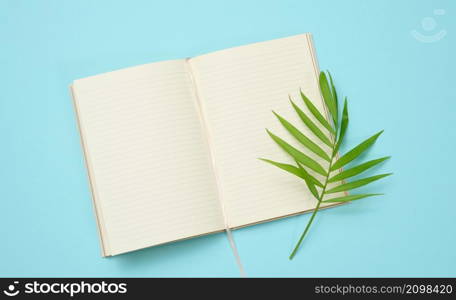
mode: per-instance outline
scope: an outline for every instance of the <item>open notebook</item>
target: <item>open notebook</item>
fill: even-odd
[[[325,109],[318,87],[318,68],[310,33],[233,48],[191,58],[153,63],[115,71],[74,81],[71,87],[84,150],[104,257],[169,242],[240,227],[308,211],[315,207],[316,201],[300,179],[257,159],[265,157],[284,162],[291,162],[290,158],[274,144],[263,128],[269,129],[324,165],[326,161],[300,147],[271,113],[272,108],[309,135],[313,136],[296,116],[288,100],[288,94],[300,105],[299,92],[300,88],[324,114]],[[315,137],[315,142],[329,152],[328,148]]]

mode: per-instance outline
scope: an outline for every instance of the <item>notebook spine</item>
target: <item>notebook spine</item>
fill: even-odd
[[[217,190],[217,195],[224,223],[224,229],[227,235],[228,240],[237,264],[241,277],[246,277],[246,274],[239,253],[232,234],[227,211],[224,203],[222,187],[215,156],[215,151],[212,142],[210,126],[207,116],[204,104],[201,98],[201,94],[198,85],[197,76],[189,57],[185,59],[189,76],[194,90],[194,94],[198,111],[202,125],[202,129],[206,138],[206,142],[209,152],[213,173],[215,178],[215,182]]]

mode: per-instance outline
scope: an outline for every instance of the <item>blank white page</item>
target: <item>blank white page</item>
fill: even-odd
[[[72,88],[92,187],[96,211],[101,234],[104,255],[113,255],[163,243],[217,231],[223,230],[224,224],[216,194],[216,189],[205,136],[202,129],[192,83],[185,60],[176,60],[144,65],[99,75],[75,81]]]
[[[283,128],[270,110],[276,111],[304,132],[329,153],[329,148],[318,140],[302,123],[294,111],[288,99],[289,94],[302,109],[310,115],[299,96],[299,87],[309,97],[320,111],[324,114],[324,106],[319,92],[317,75],[319,71],[314,58],[310,35],[306,34],[287,38],[243,46],[199,56],[190,61],[209,128],[221,193],[230,227],[237,227],[303,212],[315,208],[316,202],[302,180],[256,158],[262,157],[281,162],[293,163],[288,155],[273,142],[264,129],[268,128],[273,132],[318,161],[323,166],[327,166],[327,162],[305,149]],[[321,176],[311,173],[322,180]]]

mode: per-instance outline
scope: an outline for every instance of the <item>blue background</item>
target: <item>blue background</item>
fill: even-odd
[[[217,234],[152,248],[106,259],[101,258],[86,173],[68,86],[75,79],[125,67],[162,60],[192,56],[224,48],[308,32],[313,32],[320,66],[333,72],[339,91],[349,96],[351,122],[347,144],[357,143],[383,128],[385,132],[368,156],[393,155],[392,159],[377,170],[395,172],[394,176],[363,189],[364,192],[385,192],[385,196],[363,200],[321,212],[301,250],[292,262],[287,257],[310,215],[294,217],[239,230],[234,233],[248,276],[456,276],[456,199],[454,195],[456,86],[454,78],[456,45],[456,1],[347,1],[244,1],[36,1],[0,0],[0,237],[0,276],[239,276],[225,235]],[[411,36],[413,28],[429,36],[444,28],[448,35],[434,43],[422,43]],[[420,22],[427,15],[437,22],[436,29],[425,31]],[[434,15],[434,9],[445,9],[445,15]]]

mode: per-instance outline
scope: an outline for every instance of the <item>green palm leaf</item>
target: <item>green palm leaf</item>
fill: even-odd
[[[383,174],[365,178],[351,182],[344,184],[338,186],[334,188],[327,191],[325,192],[329,194],[333,193],[351,190],[352,189],[358,188],[380,179],[389,176],[393,174],[391,173],[386,173],[388,174]]]
[[[322,132],[300,108],[290,99],[291,102],[293,107],[302,121],[321,141],[327,145],[332,148],[332,144],[328,137]]]
[[[310,150],[322,158],[329,162],[330,160],[329,156],[327,155],[325,151],[312,141],[306,136],[302,133],[294,126],[289,122],[278,114],[273,111],[274,114],[289,133],[295,137],[299,142],[305,146]]]
[[[343,111],[342,116],[341,124],[340,129],[339,137],[338,137],[335,149],[335,153],[336,152],[338,151],[341,144],[345,135],[348,125],[349,119],[348,114],[347,99],[345,98]]]
[[[338,160],[331,168],[331,172],[342,167],[353,160],[374,144],[377,139],[383,132],[383,130],[364,141],[348,152],[340,158]]]
[[[320,90],[322,94],[324,101],[328,108],[333,120],[335,125],[337,126],[338,122],[338,116],[337,105],[336,103],[327,79],[326,75],[324,72],[320,72],[319,80]]]
[[[318,173],[324,176],[327,176],[327,174],[323,167],[311,158],[292,146],[277,136],[272,133],[268,130],[267,131],[268,133],[273,140],[285,151],[296,160]]]
[[[326,119],[314,105],[302,92],[303,91],[300,91],[301,97],[303,100],[306,106],[316,119],[332,134],[335,135],[335,131]]]
[[[300,169],[290,164],[288,164],[277,162],[270,160],[262,158],[258,158],[261,160],[271,164],[279,168],[299,177],[302,179],[305,179],[304,176],[300,170]],[[308,175],[313,183],[314,184],[320,187],[323,187],[323,184],[319,182],[316,178],[309,174]]]
[[[390,158],[390,156],[386,156],[388,157],[385,157],[369,161],[362,164],[349,169],[343,171],[330,178],[328,181],[329,183],[343,180],[352,177],[361,173]]]
[[[357,175],[381,163],[390,157],[385,157],[369,161],[340,172],[331,173],[356,159],[370,147],[374,144],[383,131],[377,133],[350,150],[339,158],[336,155],[346,136],[349,122],[347,98],[345,98],[342,113],[339,120],[338,105],[338,97],[331,73],[320,72],[318,80],[325,110],[329,111],[330,119],[326,118],[300,89],[301,97],[309,113],[304,113],[289,96],[292,105],[299,117],[312,134],[304,133],[277,113],[273,112],[285,129],[303,146],[328,162],[323,164],[324,168],[316,161],[274,134],[267,130],[274,142],[294,159],[297,165],[283,163],[261,158],[260,159],[293,175],[303,179],[309,191],[318,200],[315,207],[289,258],[293,259],[307,234],[320,208],[323,203],[338,203],[352,201],[382,194],[363,194],[347,195],[326,200],[328,194],[332,194],[340,192],[344,192],[364,186],[392,174],[382,174],[356,180],[346,183],[342,181]],[[325,181],[320,182],[321,177],[309,175],[310,169],[323,176]],[[332,183],[337,183],[331,189],[327,186]],[[326,146],[330,147],[330,152],[326,151]],[[320,141],[326,145],[322,146]]]
[[[382,195],[384,194],[354,194],[356,195],[351,195],[340,197],[330,199],[321,201],[324,203],[343,202],[345,202],[362,199],[365,198],[375,196]]]
[[[312,182],[312,181],[309,174],[307,172],[297,160],[296,162],[302,174],[307,185],[313,196],[317,199],[319,199],[318,191],[317,190]]]

